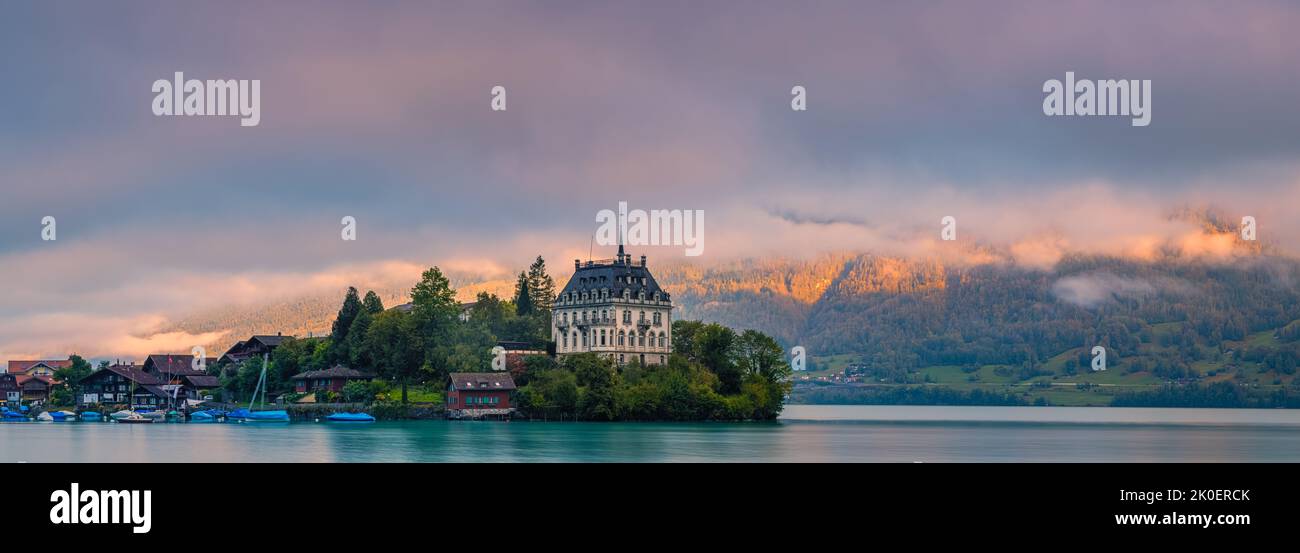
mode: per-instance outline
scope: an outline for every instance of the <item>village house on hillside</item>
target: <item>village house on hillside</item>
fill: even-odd
[[[54,378],[55,371],[72,366],[70,360],[13,360],[8,362],[7,373],[15,377],[16,384],[21,390],[20,397],[21,401],[33,403],[44,403],[49,401],[51,391],[64,383]]]
[[[283,342],[286,337],[280,333],[274,335],[254,335],[247,340],[239,341],[225,352],[217,361],[218,365],[243,363],[246,359],[261,357],[265,354],[269,354]]]
[[[18,405],[21,400],[21,388],[17,382],[16,375],[10,374],[0,374],[0,402],[12,407]]]
[[[132,408],[155,408],[172,405],[172,395],[162,388],[162,382],[157,378],[145,372],[143,367],[132,363],[111,365],[87,376],[80,381],[81,395],[77,399],[78,404],[83,406],[96,404],[111,405],[128,405]]]
[[[10,374],[22,374],[52,377],[57,370],[70,367],[72,362],[69,360],[10,360],[8,364],[6,372]]]
[[[152,376],[163,385],[174,385],[181,386],[190,398],[197,398],[199,391],[219,387],[220,383],[218,377],[210,375],[205,371],[195,368],[195,358],[191,355],[163,354],[155,354],[147,357],[143,367],[144,372]]]
[[[353,381],[369,382],[375,378],[374,374],[357,370],[341,365],[336,365],[329,369],[302,372],[290,378],[295,382],[295,391],[299,393],[306,393],[324,390],[335,392],[341,392],[347,383]]]
[[[510,402],[510,395],[517,388],[510,375],[505,372],[493,372],[489,373],[452,373],[446,396],[448,418],[460,419],[465,418],[505,418],[511,416],[515,411]]]
[[[143,365],[117,363],[92,373],[80,381],[81,393],[76,402],[81,405],[101,404],[116,405],[129,405],[135,409],[178,409],[184,407],[188,400],[201,400],[205,391],[221,386],[218,378],[195,368],[193,355],[171,354],[155,354],[147,357]]]

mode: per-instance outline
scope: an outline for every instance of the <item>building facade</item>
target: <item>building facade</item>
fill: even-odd
[[[6,404],[10,406],[17,406],[21,401],[22,389],[17,381],[16,376],[11,374],[0,374],[0,403]]]
[[[671,324],[672,306],[670,294],[661,289],[647,268],[646,256],[642,256],[637,264],[621,245],[615,259],[583,262],[575,260],[575,272],[558,296],[553,310],[552,335],[555,339],[557,355],[592,352],[607,356],[621,365],[635,360],[644,365],[665,364],[671,351]]]
[[[341,392],[348,382],[355,381],[369,382],[375,378],[374,374],[356,370],[342,365],[337,365],[329,369],[303,372],[291,377],[295,385],[295,392],[304,393],[326,390],[334,392]]]
[[[80,381],[81,394],[77,399],[78,404],[83,406],[98,405],[128,407],[132,409],[156,409],[175,408],[183,403],[186,396],[177,385],[170,385],[144,370],[142,366],[131,364],[127,365],[115,364],[104,369],[95,371]]]
[[[515,409],[511,404],[511,394],[517,389],[514,381],[506,371],[486,373],[452,373],[446,396],[448,418],[481,418],[508,417],[514,413]]]
[[[24,374],[34,376],[41,376],[52,377],[56,370],[71,367],[71,360],[12,360],[8,362],[7,371],[10,374]]]

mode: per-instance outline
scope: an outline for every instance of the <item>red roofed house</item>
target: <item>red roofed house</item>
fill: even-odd
[[[14,375],[17,383],[21,390],[21,397],[23,401],[44,403],[49,401],[50,393],[53,388],[62,384],[62,382],[49,376],[20,374],[21,375]]]
[[[448,418],[467,418],[506,417],[514,413],[515,409],[510,405],[510,395],[517,388],[509,373],[504,371],[487,373],[454,373],[450,375],[451,381],[447,393]]]
[[[43,403],[48,401],[52,387],[63,384],[54,378],[55,371],[72,366],[70,360],[17,360],[8,362],[7,373],[15,377],[16,384],[21,390],[21,400],[26,401]]]
[[[8,362],[7,373],[12,374],[22,374],[48,376],[53,376],[54,372],[59,369],[71,367],[71,360],[12,360]]]

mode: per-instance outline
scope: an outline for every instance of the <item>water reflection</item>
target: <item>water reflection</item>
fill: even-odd
[[[410,421],[363,424],[303,423],[273,425],[225,424],[0,423],[0,462],[475,462],[862,462],[1011,462],[1300,461],[1300,411],[923,407],[791,406],[782,421],[769,423],[567,423]]]

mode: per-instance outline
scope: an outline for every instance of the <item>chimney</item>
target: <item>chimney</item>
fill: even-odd
[[[575,259],[575,270],[580,269],[580,261],[579,259]]]
[[[640,258],[641,260],[641,266],[646,268],[647,256],[643,254]]]

